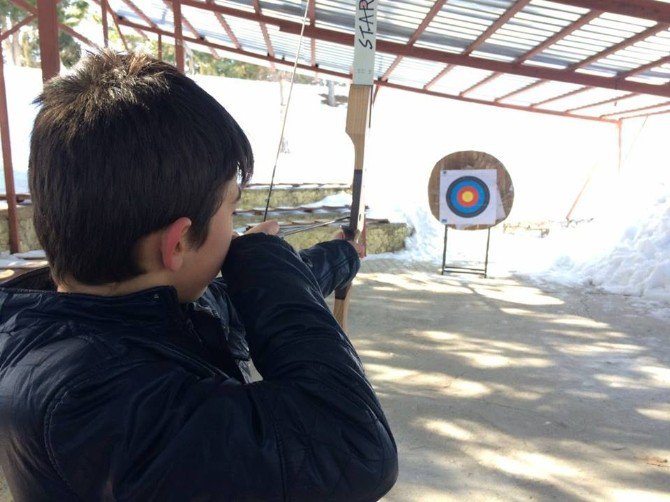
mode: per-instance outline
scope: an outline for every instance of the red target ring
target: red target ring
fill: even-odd
[[[471,207],[476,205],[479,201],[479,193],[471,187],[462,187],[457,194],[457,199],[463,207]]]

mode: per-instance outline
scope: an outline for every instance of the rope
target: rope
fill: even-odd
[[[274,163],[269,191],[263,218],[263,222],[267,221],[267,217],[274,183],[277,166],[284,138],[285,129],[294,83],[298,63],[298,59],[300,55],[304,36],[304,32],[309,8],[309,0],[306,0],[306,4],[303,18],[298,47],[293,67],[287,101],[283,116],[281,132]]]

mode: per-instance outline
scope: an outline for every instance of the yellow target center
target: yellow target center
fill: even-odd
[[[474,196],[472,192],[468,191],[469,192],[465,192],[462,197],[464,202],[468,203],[472,201],[474,198]]]

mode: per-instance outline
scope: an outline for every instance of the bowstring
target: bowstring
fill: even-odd
[[[306,4],[304,12],[297,51],[293,66],[287,101],[284,110],[280,136],[273,168],[266,206],[264,211],[263,222],[267,220],[270,202],[273,189],[276,171],[281,150],[284,139],[285,128],[294,85],[295,76],[297,71],[298,61],[301,52],[304,35],[304,32],[309,9],[309,0],[306,0]]]

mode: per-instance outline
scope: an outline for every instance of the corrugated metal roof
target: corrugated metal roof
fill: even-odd
[[[387,85],[449,97],[537,111],[611,120],[628,114],[657,112],[653,105],[670,102],[670,0],[630,0],[626,6],[621,2],[603,2],[603,12],[590,10],[591,0],[378,0],[378,50],[375,70],[379,85]],[[185,43],[209,45],[227,57],[255,57],[268,64],[293,63],[298,45],[300,28],[308,1],[312,3],[313,17],[309,18],[299,60],[301,69],[348,77],[351,68],[354,0],[181,0],[183,19],[195,28],[197,36],[184,27]],[[119,23],[168,36],[174,33],[172,3],[164,0],[110,0],[111,9],[120,16]],[[139,8],[153,23],[150,27],[133,7]],[[648,13],[652,6],[659,14],[660,19],[651,19]],[[221,19],[229,26],[235,40],[224,29]]]

